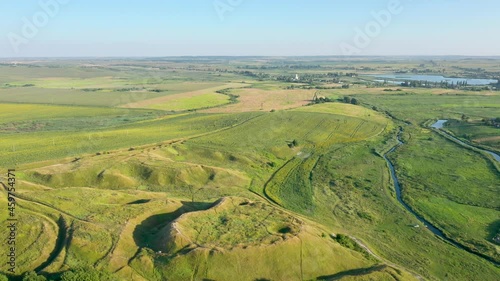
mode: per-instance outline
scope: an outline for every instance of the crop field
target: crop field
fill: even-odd
[[[129,73],[125,73],[115,70],[109,70],[105,72],[105,76],[97,76],[101,71],[89,70],[85,68],[67,72],[65,68],[58,71],[48,67],[40,67],[36,73],[32,73],[30,68],[19,67],[12,70],[0,66],[0,68],[9,71],[9,75],[1,75],[0,80],[0,102],[19,103],[36,103],[70,105],[101,106],[117,106],[188,92],[212,88],[225,84],[215,81],[198,82],[185,79],[181,80],[172,75],[168,77],[160,76],[154,73],[149,75]],[[39,71],[47,72],[55,76],[37,77]],[[20,80],[24,72],[25,76],[33,76],[32,80]]]
[[[164,110],[175,111],[179,111],[194,110],[202,108],[210,107],[214,107],[230,103],[230,98],[226,96],[220,94],[214,93],[207,93],[209,94],[204,94],[193,97],[183,97],[175,98],[166,103],[160,104],[156,104],[148,107],[148,108]]]
[[[162,97],[169,95],[173,95],[187,91],[187,92],[201,88],[207,85],[192,85],[176,87],[170,87],[167,89],[158,89],[153,86],[145,88],[140,85],[137,87],[102,90],[55,89],[23,88],[0,89],[0,102],[19,103],[34,103],[49,104],[72,105],[95,106],[106,106],[104,107],[116,106]],[[174,88],[182,88],[177,90]]]
[[[264,90],[260,88],[254,88],[252,85],[252,88],[235,90],[232,90],[231,93],[238,96],[238,103],[223,107],[206,110],[205,112],[215,113],[220,112],[237,112],[260,111],[265,111],[289,109],[294,108],[308,104],[314,95],[315,91],[311,90],[285,90],[268,88]]]
[[[279,280],[498,280],[500,239],[500,175],[495,160],[472,148],[453,142],[429,127],[438,119],[452,120],[443,130],[480,149],[498,150],[499,129],[486,123],[499,115],[500,94],[492,88],[441,89],[377,84],[365,74],[419,68],[425,61],[358,59],[351,61],[316,58],[213,58],[116,59],[102,60],[27,60],[22,63],[0,63],[0,170],[15,169],[17,210],[19,222],[17,260],[19,273],[9,278],[19,278],[31,271],[57,280],[63,274],[95,271],[118,280]],[[471,67],[470,61],[443,61],[440,66],[459,76],[457,65]],[[0,204],[7,205],[7,186],[1,186]],[[443,237],[432,233],[422,220],[429,222],[443,233]],[[498,68],[488,61],[477,61],[476,67]],[[7,223],[8,213],[0,211],[0,222]],[[0,279],[10,272],[0,265]],[[7,256],[9,248],[0,247],[0,255]],[[1,228],[0,235],[9,236],[8,228]],[[404,143],[392,151],[398,138]],[[2,172],[1,182],[7,184]]]
[[[46,160],[58,158],[76,157],[90,153],[100,153],[111,150],[157,143],[170,140],[187,138],[229,127],[251,118],[254,114],[249,113],[240,115],[181,115],[169,116],[153,120],[140,121],[106,130],[100,130],[92,128],[85,130],[25,132],[4,134],[0,146],[0,154],[3,160],[1,166],[16,165],[29,162]],[[44,153],[36,153],[40,150]]]
[[[234,83],[206,89],[190,92],[145,100],[138,102],[129,103],[121,106],[125,108],[148,108],[165,110],[170,111],[183,111],[218,106],[229,103],[230,98],[229,96],[217,93],[219,91],[229,89],[244,87],[247,85],[242,83],[238,84]]]
[[[165,114],[157,111],[145,110],[133,110],[114,108],[101,108],[91,107],[69,106],[39,105],[31,104],[0,104],[2,110],[0,113],[0,122],[4,127],[2,129],[5,131],[9,130],[18,132],[29,130],[36,131],[57,130],[61,131],[65,130],[85,127],[88,128],[103,128],[127,123],[131,121],[141,121],[160,117]]]

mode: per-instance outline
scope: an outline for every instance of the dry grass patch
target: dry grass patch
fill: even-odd
[[[308,104],[313,98],[315,90],[275,90],[269,91],[267,90],[248,88],[237,90],[232,92],[232,93],[239,96],[238,103],[229,105],[224,107],[209,109],[203,112],[213,113],[224,112],[222,113],[239,112],[262,111],[281,110],[295,108]]]

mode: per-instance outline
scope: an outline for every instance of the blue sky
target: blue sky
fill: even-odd
[[[236,56],[243,55],[291,56],[298,55],[470,55],[485,56],[500,55],[500,0],[361,0],[357,1],[331,0],[132,0],[125,1],[111,0],[0,0],[0,57],[135,56],[224,55]],[[385,15],[390,14],[390,21],[387,16],[377,21],[373,14],[381,11]],[[52,3],[52,9],[44,9],[40,3]],[[394,1],[396,9],[389,9]]]

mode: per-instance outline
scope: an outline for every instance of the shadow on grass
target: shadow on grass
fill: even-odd
[[[47,260],[37,267],[34,271],[40,273],[46,268],[53,263],[64,249],[69,247],[72,237],[73,230],[67,223],[64,217],[60,216],[57,222],[58,230],[58,235],[56,239],[56,243],[54,249],[50,254]]]
[[[141,200],[132,201],[134,202],[127,203],[127,205],[135,205],[148,203],[152,200],[148,199],[139,199]]]
[[[387,268],[387,265],[379,265],[367,268],[356,269],[345,271],[336,274],[325,276],[323,276],[317,277],[316,281],[317,280],[328,281],[339,280],[345,277],[354,276],[361,276],[369,274],[376,272],[381,271]]]
[[[173,212],[162,214],[155,215],[150,217],[145,220],[135,228],[133,235],[135,243],[141,248],[149,248],[155,251],[159,251],[160,250],[158,246],[155,242],[157,237],[156,237],[163,228],[183,214],[186,213],[210,209],[215,203],[197,202],[182,202],[183,206]]]

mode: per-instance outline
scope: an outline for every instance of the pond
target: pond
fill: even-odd
[[[375,81],[383,82],[386,81],[390,83],[394,83],[398,84],[404,81],[410,80],[411,81],[419,81],[440,82],[445,81],[450,83],[454,83],[467,81],[468,85],[478,86],[485,85],[494,84],[498,83],[498,80],[488,79],[482,79],[460,78],[450,78],[438,75],[423,75],[401,74],[374,74],[369,76],[375,77],[380,79]]]
[[[447,120],[438,120],[437,122],[430,126],[433,128],[440,129],[442,129],[443,128],[445,123],[449,121]]]

